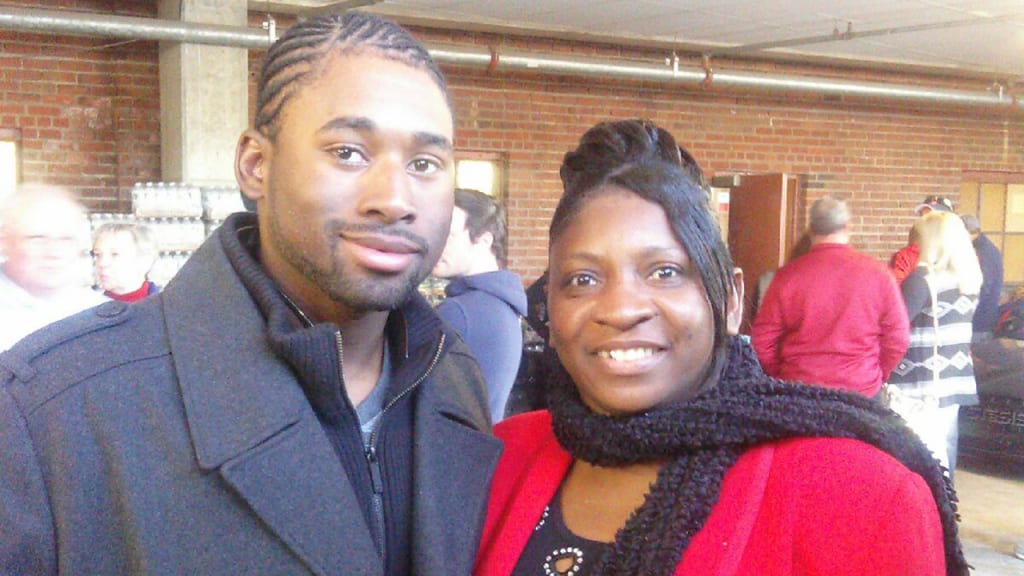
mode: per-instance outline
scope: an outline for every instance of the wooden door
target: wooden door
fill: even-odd
[[[795,176],[779,173],[769,174],[742,175],[730,194],[729,209],[728,245],[735,265],[743,269],[745,294],[744,303],[744,321],[740,331],[748,334],[751,320],[751,307],[757,288],[758,280],[764,273],[775,270],[784,263],[791,248],[797,241],[801,232],[799,192],[798,180]]]

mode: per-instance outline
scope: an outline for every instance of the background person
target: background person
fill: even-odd
[[[959,406],[976,404],[978,400],[971,353],[972,331],[971,323],[982,281],[981,270],[968,234],[960,218],[949,212],[933,212],[923,217],[920,224],[920,263],[901,286],[911,326],[911,345],[889,378],[893,407],[907,419],[909,424],[952,475],[956,465]]]
[[[871,397],[878,395],[887,376],[903,356],[908,346],[909,328],[899,288],[882,263],[850,246],[850,213],[845,201],[825,196],[811,205],[809,228],[811,248],[808,252],[779,269],[768,287],[752,326],[752,342],[762,366],[768,375],[782,379],[842,389]]]
[[[527,312],[527,298],[520,275],[499,268],[505,259],[506,232],[503,212],[494,198],[475,190],[456,189],[450,232],[443,252],[432,272],[434,276],[450,280],[445,289],[446,298],[436,308],[438,315],[457,331],[477,360],[487,384],[488,402],[492,423],[504,419],[508,399],[520,365],[523,347],[523,331],[521,319]]]
[[[311,16],[294,25],[268,50],[260,76],[254,126],[240,135],[234,169],[243,194],[256,201],[256,213],[233,213],[193,255],[162,292],[131,305],[113,301],[0,355],[0,574],[46,575],[69,571],[92,574],[442,575],[470,573],[486,506],[487,488],[501,448],[490,432],[483,381],[467,349],[416,290],[437,261],[449,230],[454,185],[453,120],[444,79],[424,47],[397,24],[363,12]]]
[[[0,351],[8,349],[26,335],[46,325],[103,302],[106,298],[84,285],[82,271],[83,256],[88,242],[86,212],[72,193],[60,187],[38,184],[28,184],[20,187],[0,204],[0,257],[5,258],[0,267]]]
[[[105,295],[112,299],[125,302],[136,302],[159,291],[159,286],[148,280],[147,276],[159,254],[156,244],[149,229],[143,225],[135,223],[114,222],[101,225],[94,233],[92,253],[97,280]]]
[[[1003,287],[1004,274],[1002,257],[997,247],[981,230],[980,222],[974,214],[964,214],[961,218],[971,238],[980,266],[983,280],[978,297],[978,304],[972,321],[973,341],[978,342],[990,339],[1000,316],[999,308]]]
[[[954,507],[940,470],[927,450],[895,414],[862,396],[811,386],[783,383],[763,375],[751,349],[731,333],[742,318],[742,292],[704,192],[661,152],[672,135],[645,122],[624,121],[597,125],[585,134],[576,150],[566,155],[561,172],[565,190],[550,227],[549,296],[550,336],[559,368],[548,383],[552,396],[549,410],[512,417],[495,427],[506,446],[493,484],[487,522],[474,572],[479,576],[522,574],[633,575],[708,574],[728,565],[733,574],[886,575],[940,575],[969,573],[957,540]]]
[[[908,244],[890,256],[889,267],[897,283],[902,283],[907,276],[914,271],[918,263],[919,253],[918,239],[913,226],[908,234]],[[915,207],[914,212],[919,218],[934,211],[954,213],[953,204],[948,198],[938,195],[929,195],[919,204]]]

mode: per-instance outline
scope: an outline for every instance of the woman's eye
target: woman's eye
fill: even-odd
[[[440,170],[441,166],[437,161],[429,159],[420,158],[412,161],[410,165],[413,172],[421,174],[431,174]]]
[[[655,279],[662,280],[669,280],[674,279],[683,275],[683,271],[679,268],[675,266],[662,266],[655,269],[652,275]]]

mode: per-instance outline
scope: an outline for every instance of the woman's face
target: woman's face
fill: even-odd
[[[662,207],[618,186],[608,185],[598,188],[551,246],[549,296],[551,342],[587,405],[596,412],[612,415],[640,412],[665,403],[688,400],[698,392],[711,359],[714,338],[712,312],[698,271],[693,266],[685,250],[672,232]]]

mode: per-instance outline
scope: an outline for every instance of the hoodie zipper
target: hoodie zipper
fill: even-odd
[[[447,336],[442,332],[440,341],[429,364],[424,372],[409,386],[403,390],[383,406],[378,416],[378,424],[371,432],[369,441],[365,450],[365,455],[369,469],[373,491],[372,502],[376,539],[382,560],[386,566],[385,520],[383,507],[384,481],[376,445],[385,414],[396,403],[409,394],[423,382],[439,361]],[[335,331],[339,362],[339,377],[343,386],[343,341],[341,331]]]

